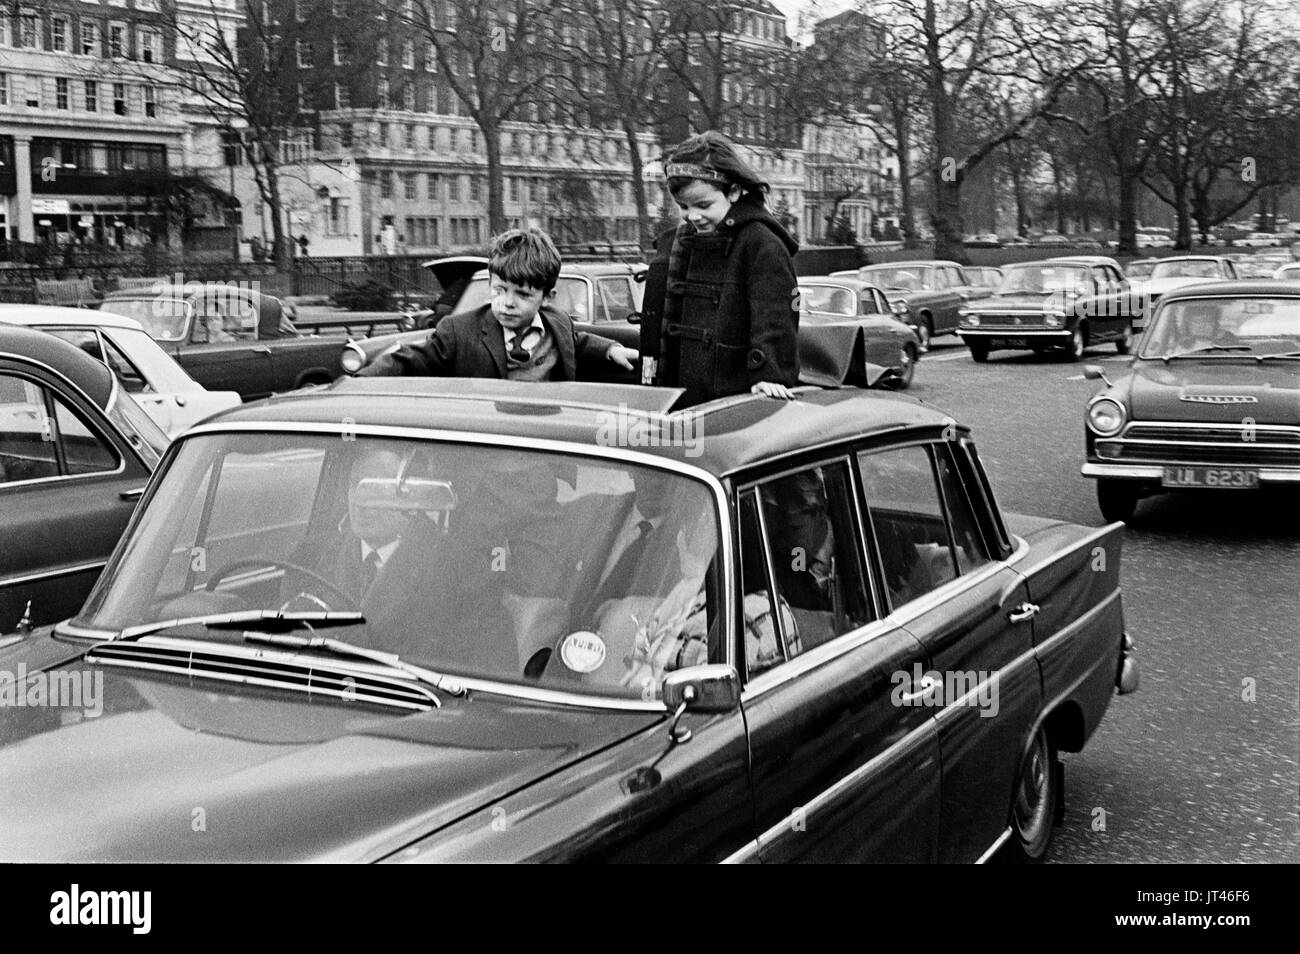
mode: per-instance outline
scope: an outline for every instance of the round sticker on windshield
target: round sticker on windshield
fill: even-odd
[[[606,656],[606,645],[598,634],[588,631],[578,631],[568,635],[562,642],[560,648],[560,658],[570,670],[584,674],[596,671],[604,663]]]

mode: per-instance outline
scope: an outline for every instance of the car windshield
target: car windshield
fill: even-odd
[[[705,483],[678,473],[609,459],[506,447],[346,436],[241,433],[197,435],[186,440],[152,494],[134,532],[111,560],[76,623],[110,633],[156,621],[243,611],[361,611],[365,621],[333,628],[331,635],[446,674],[647,700],[655,698],[664,671],[721,658],[723,626],[717,616],[719,530],[714,498]],[[186,636],[232,639],[194,624]]]
[[[998,288],[998,294],[1048,294],[1056,292],[1073,291],[1083,292],[1089,289],[1089,272],[1086,266],[1047,264],[1028,264],[1008,267]]]
[[[1146,278],[1151,276],[1155,269],[1157,262],[1132,262],[1126,268],[1126,273],[1129,278]]]
[[[1196,260],[1167,260],[1157,263],[1152,269],[1150,277],[1154,279],[1175,278],[1220,278],[1220,267],[1217,262]]]
[[[173,341],[182,340],[185,336],[188,313],[186,302],[179,298],[164,296],[147,296],[135,298],[115,298],[106,300],[100,304],[100,310],[110,313],[131,318],[139,322],[154,340]]]
[[[1283,353],[1300,349],[1300,298],[1278,297],[1224,297],[1173,301],[1163,304],[1155,314],[1140,356],[1146,358],[1160,358],[1201,349],[1213,360],[1222,355],[1259,355]]]
[[[589,311],[587,288],[587,282],[582,278],[561,276],[557,282],[553,305],[561,311],[569,315],[576,321],[592,321]],[[488,279],[485,275],[475,277],[467,286],[453,311],[458,312],[473,310],[491,302]]]
[[[897,267],[893,266],[871,266],[860,270],[863,277],[888,289],[919,290],[929,289],[932,285],[931,273],[932,269],[922,266]]]
[[[798,287],[800,295],[801,312],[814,312],[846,317],[853,317],[858,314],[856,293],[851,289],[833,285],[809,284],[800,283]]]

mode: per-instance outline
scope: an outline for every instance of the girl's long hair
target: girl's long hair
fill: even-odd
[[[765,205],[765,199],[770,187],[740,156],[732,142],[723,134],[714,130],[709,130],[689,138],[672,149],[664,159],[665,163],[696,163],[712,167],[721,173],[732,183],[741,187],[743,192],[751,196],[761,205]],[[695,179],[685,176],[675,176],[667,178],[667,185],[670,192],[675,195]]]

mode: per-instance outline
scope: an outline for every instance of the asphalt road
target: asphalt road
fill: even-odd
[[[1083,753],[1065,755],[1066,811],[1048,859],[1059,862],[1294,862],[1300,860],[1300,697],[1300,493],[1224,492],[1207,495],[1169,496],[1144,500],[1125,538],[1121,579],[1127,624],[1140,652],[1142,684],[1137,694],[1114,698],[1105,718]],[[1081,476],[1083,407],[1099,386],[1081,378],[1082,364],[1012,352],[994,352],[986,365],[975,365],[956,337],[944,337],[919,364],[911,394],[945,410],[972,429],[1002,509],[1101,527],[1093,482]],[[1084,361],[1119,371],[1126,362],[1108,345],[1091,349]]]

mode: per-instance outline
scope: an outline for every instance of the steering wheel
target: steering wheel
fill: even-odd
[[[272,566],[301,573],[321,584],[333,594],[338,596],[349,609],[360,609],[355,600],[334,583],[308,567],[282,560],[271,558],[252,557],[237,560],[227,564],[213,573],[204,586],[205,590],[211,592],[219,582],[236,571],[245,568]],[[298,595],[306,596],[321,605],[326,612],[332,608],[313,594],[303,593]],[[292,599],[281,606],[281,611],[287,607]]]

